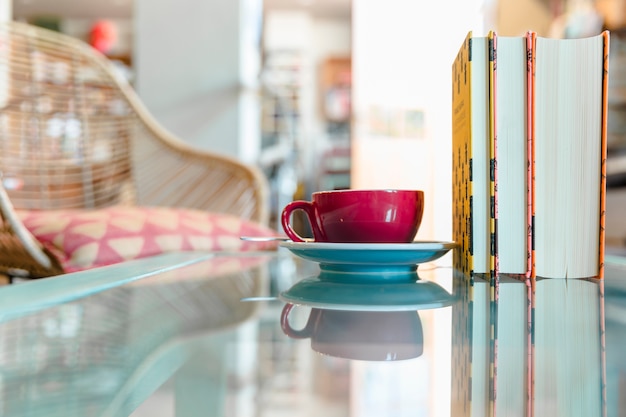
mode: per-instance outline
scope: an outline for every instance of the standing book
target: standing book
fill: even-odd
[[[460,247],[454,251],[454,266],[468,277],[472,274],[489,274],[490,268],[489,186],[489,100],[488,41],[487,37],[476,37],[469,32],[460,49],[452,66],[452,83],[453,87],[452,104],[452,144],[453,152],[452,171],[453,187],[452,191],[453,203],[453,237]]]
[[[532,42],[533,38],[530,32],[525,36],[515,37],[502,37],[492,32],[492,55],[495,62],[490,88],[494,95],[493,106],[493,145],[495,149],[493,166],[495,211],[496,215],[495,242],[496,274],[514,275],[521,279],[530,278],[531,266],[531,228],[532,224],[531,199],[531,120]]]
[[[532,186],[533,226],[532,274],[536,277],[551,278],[586,278],[603,276],[606,181],[606,159],[609,33],[604,32],[600,35],[578,39],[551,39],[535,36],[534,48],[533,107],[533,182]]]

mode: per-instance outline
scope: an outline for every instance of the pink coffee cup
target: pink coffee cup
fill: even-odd
[[[305,242],[304,238],[295,232],[291,223],[292,213],[301,209],[306,215],[310,223],[315,242],[362,243],[407,243],[413,241],[421,223],[424,205],[423,191],[415,190],[339,190],[316,192],[312,194],[312,201],[293,201],[283,208],[281,219],[282,227],[289,238],[295,242]]]

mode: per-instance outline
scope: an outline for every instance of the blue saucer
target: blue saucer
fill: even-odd
[[[299,257],[319,263],[322,270],[342,272],[406,272],[415,271],[418,264],[436,260],[458,245],[453,242],[426,241],[406,243],[342,243],[310,242],[288,242],[281,242],[280,246],[286,248]]]

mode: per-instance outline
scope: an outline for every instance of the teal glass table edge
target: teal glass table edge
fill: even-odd
[[[270,289],[268,274],[269,261],[288,254],[263,253],[173,253],[60,277],[17,284],[0,288],[0,329],[5,346],[0,360],[5,400],[13,396],[15,409],[5,409],[3,415],[35,415],[36,403],[25,406],[31,399],[23,398],[26,386],[33,394],[34,384],[45,385],[49,397],[45,407],[53,407],[50,385],[55,373],[48,374],[49,381],[42,381],[38,370],[52,356],[70,359],[67,342],[74,337],[84,337],[92,342],[101,341],[94,354],[83,352],[83,359],[54,372],[60,373],[69,371],[73,394],[67,393],[59,415],[84,415],[85,399],[103,395],[102,380],[117,390],[109,396],[103,409],[92,415],[128,415],[165,381],[177,369],[184,366],[185,358],[215,349],[215,338],[219,339],[221,330],[235,328],[259,313],[265,303],[240,302],[244,298],[275,299],[278,294]],[[626,257],[606,255],[605,292],[608,408],[610,417],[620,395],[626,368],[621,352],[626,340]],[[136,304],[148,309],[157,299],[165,313],[160,313],[154,308],[144,311],[137,307],[131,312],[134,319],[157,313],[164,317],[161,335],[155,335],[142,328],[140,319],[135,327],[122,329],[115,326],[128,322],[128,299],[138,295],[145,300]],[[103,351],[109,355],[116,350],[118,365],[129,361],[120,359],[122,354],[132,356],[136,369],[131,374],[89,362],[97,357],[102,363]],[[217,265],[220,260],[230,262],[243,259],[246,265],[226,265],[223,275],[230,278],[209,283],[202,276],[206,272],[202,266],[212,262]],[[210,304],[206,300],[218,293],[235,295],[231,300],[212,300],[221,307],[210,311],[193,303]],[[10,351],[6,346],[17,335],[33,343],[28,350]],[[93,326],[99,318],[97,309],[117,312],[106,319],[101,330]],[[32,341],[38,337],[46,337],[46,355],[42,355],[40,347]],[[218,316],[209,324],[215,331],[207,338],[207,314]],[[100,381],[97,387],[75,390],[79,386],[87,387],[95,377]],[[191,271],[192,279],[176,274],[180,270]],[[315,274],[315,266],[305,261],[309,274]],[[82,301],[99,298],[97,303],[86,303]],[[36,398],[44,398],[39,386]],[[93,327],[89,329],[80,326],[80,321]],[[169,331],[177,337],[163,337]],[[189,298],[185,303],[180,303],[181,298]],[[92,345],[83,348],[93,349]]]

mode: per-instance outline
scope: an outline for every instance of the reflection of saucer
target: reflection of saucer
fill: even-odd
[[[286,248],[299,257],[319,263],[322,270],[346,271],[354,272],[361,271],[408,270],[414,270],[418,264],[432,261],[439,258],[458,245],[453,242],[445,242],[430,241],[426,242],[398,243],[351,243],[281,242],[280,246]]]
[[[288,290],[281,293],[279,297],[282,301],[322,309],[368,311],[395,311],[428,309],[444,307],[453,304],[453,296],[435,282],[416,279],[418,275],[414,274],[415,280],[409,280],[386,282],[368,280],[361,282],[354,281],[348,282],[333,280],[322,279],[318,276],[304,279],[296,283]]]

